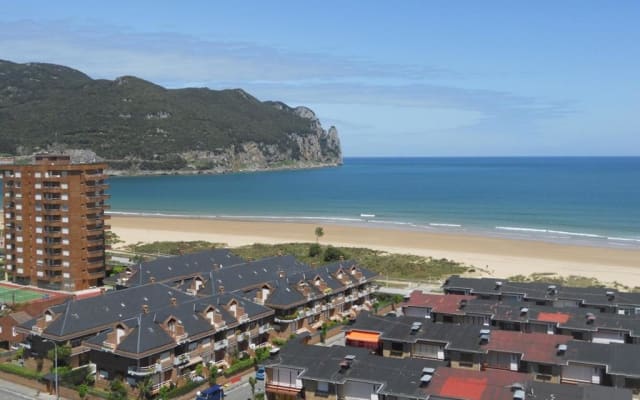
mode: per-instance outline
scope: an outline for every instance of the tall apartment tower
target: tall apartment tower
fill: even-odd
[[[106,164],[72,164],[69,155],[36,155],[34,164],[20,165],[0,165],[3,180],[5,271],[9,280],[22,284],[29,284],[45,288],[71,291],[80,290],[101,285],[106,273],[105,232],[110,227],[104,223],[110,217],[103,214],[108,207],[105,203],[109,196],[105,192],[108,187],[105,174]]]

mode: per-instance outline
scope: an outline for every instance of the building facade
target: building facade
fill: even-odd
[[[72,291],[101,285],[105,276],[106,260],[105,230],[110,228],[104,223],[108,217],[103,213],[107,208],[106,164],[72,164],[69,156],[51,155],[37,155],[33,164],[0,166],[3,179],[3,204],[5,227],[4,233],[6,258],[5,271],[8,278],[14,282],[52,289]]]

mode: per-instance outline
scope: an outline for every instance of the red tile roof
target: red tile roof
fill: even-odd
[[[570,314],[562,313],[540,312],[537,317],[536,320],[547,322],[554,322],[563,324],[567,322],[570,318]]]
[[[523,382],[528,379],[528,375],[509,371],[493,370],[479,371],[449,368],[438,368],[433,376],[432,380],[426,388],[425,393],[432,395],[456,398],[468,400],[512,400],[513,396],[511,389],[511,385],[518,382]]]
[[[492,330],[489,343],[484,346],[484,349],[499,352],[522,354],[522,360],[550,364],[555,362],[557,351],[557,345],[562,344],[567,344],[573,337],[565,335],[550,335],[542,333],[524,333],[513,331]]]
[[[446,295],[424,293],[418,290],[414,290],[410,295],[410,299],[404,303],[404,306],[413,307],[421,307],[430,308],[435,312],[451,314],[463,314],[459,312],[459,305],[461,300],[470,300],[475,298],[474,296],[450,294]]]

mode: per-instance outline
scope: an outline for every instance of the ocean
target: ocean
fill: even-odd
[[[200,216],[214,218],[327,222],[442,232],[464,233],[622,248],[640,248],[640,157],[584,157],[570,158],[527,157],[523,158],[346,158],[343,166],[334,168],[211,175],[135,177],[113,177],[110,182],[112,213],[120,213]]]

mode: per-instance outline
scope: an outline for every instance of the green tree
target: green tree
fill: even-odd
[[[255,377],[254,376],[250,376],[252,377],[249,377],[249,384],[251,388],[252,398],[255,398],[255,387],[257,382]]]
[[[69,344],[57,345],[57,360],[58,366],[68,366],[71,354],[71,347]],[[47,358],[53,362],[55,362],[56,353],[56,349],[52,347],[47,353]]]
[[[109,389],[110,391],[108,396],[108,400],[127,400],[127,390],[122,380],[118,378],[113,380],[110,385]]]
[[[211,366],[209,374],[209,384],[211,385],[215,385],[217,381],[218,371],[217,367],[214,365],[215,366]]]
[[[345,256],[343,252],[337,248],[330,245],[325,249],[324,257],[324,261],[326,262],[337,261],[341,259]]]
[[[324,232],[323,227],[319,227],[321,226],[315,228],[316,243],[317,242],[319,242],[319,237],[320,239],[323,235],[324,237]]]
[[[317,257],[321,252],[321,245],[320,247],[319,243],[312,243],[309,247],[309,251],[308,253],[309,257]]]
[[[147,376],[142,380],[137,382],[136,388],[137,390],[137,398],[138,400],[142,400],[151,399],[152,397],[152,392],[151,394],[152,387],[152,383],[151,379]]]
[[[105,231],[104,235],[105,239],[105,244],[110,245],[116,245],[120,243],[124,243],[117,234],[111,231]]]
[[[81,399],[85,399],[88,393],[88,386],[85,382],[77,387],[78,394],[80,398]]]

